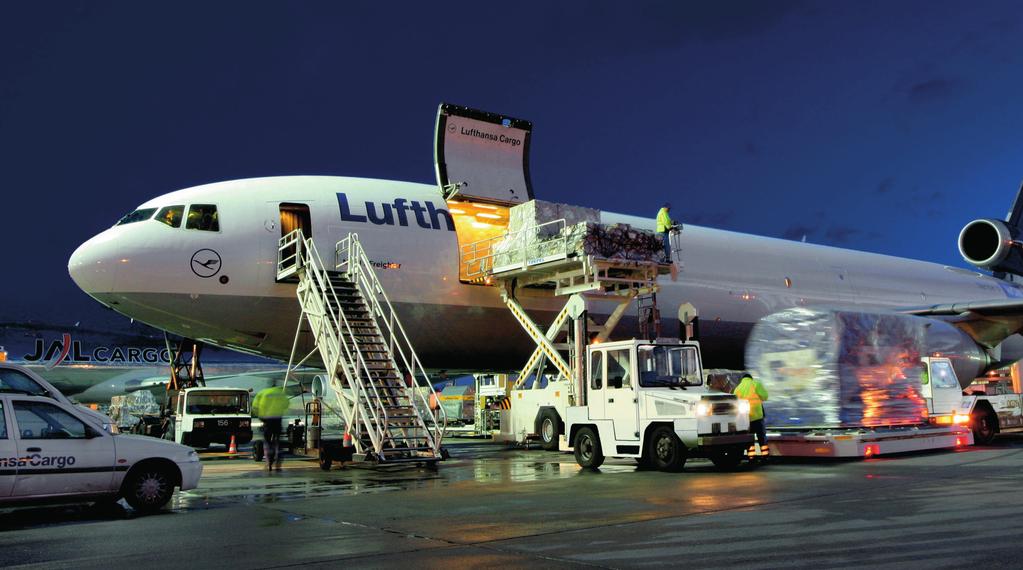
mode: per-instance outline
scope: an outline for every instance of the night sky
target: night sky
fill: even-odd
[[[0,319],[36,319],[69,322],[107,317],[67,276],[66,261],[75,247],[144,201],[175,189],[225,179],[288,174],[350,175],[432,183],[432,128],[438,103],[451,102],[533,120],[532,178],[537,197],[652,217],[666,197],[674,203],[673,215],[689,223],[961,265],[955,243],[960,227],[976,217],[1004,217],[1023,175],[1023,7],[1017,2],[510,2],[502,4],[477,2],[47,2],[0,4],[0,181],[4,213]]]

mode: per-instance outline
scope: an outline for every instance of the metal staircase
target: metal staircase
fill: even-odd
[[[288,373],[318,353],[327,372],[329,389],[333,392],[357,451],[381,463],[432,462],[441,460],[444,452],[440,445],[447,425],[442,407],[431,410],[430,401],[438,402],[436,394],[356,235],[352,234],[336,244],[333,266],[327,270],[313,241],[296,230],[279,239],[277,277],[279,281],[298,277],[297,294],[302,310],[299,327],[307,320],[317,347],[296,363],[297,333]]]

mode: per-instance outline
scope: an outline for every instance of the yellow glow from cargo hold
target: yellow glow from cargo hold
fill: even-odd
[[[480,222],[472,222],[472,227],[475,228],[479,229],[488,228],[492,227],[491,224]]]
[[[485,213],[477,213],[476,216],[482,218],[495,219],[499,219],[502,217],[498,215],[497,214]]]
[[[455,215],[461,215],[466,213],[465,211],[460,209],[454,208],[450,208],[448,213]]]
[[[492,210],[496,210],[500,209],[497,206],[487,205],[488,204],[471,203],[472,206],[482,209]]]

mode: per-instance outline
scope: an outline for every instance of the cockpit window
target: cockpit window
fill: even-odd
[[[179,228],[184,214],[184,206],[182,205],[166,206],[160,210],[155,219],[160,222],[174,228]]]
[[[145,208],[143,209],[138,209],[122,217],[115,225],[123,225],[147,220],[151,218],[156,211],[156,208]]]
[[[217,208],[215,205],[192,204],[189,209],[186,224],[186,229],[193,229],[207,231],[219,231],[219,224]]]

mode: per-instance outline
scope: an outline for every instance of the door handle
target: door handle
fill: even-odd
[[[30,447],[25,451],[30,452],[41,452],[41,448],[39,447]]]
[[[606,401],[609,403],[613,403],[614,401],[614,399],[612,398],[610,398]]]

